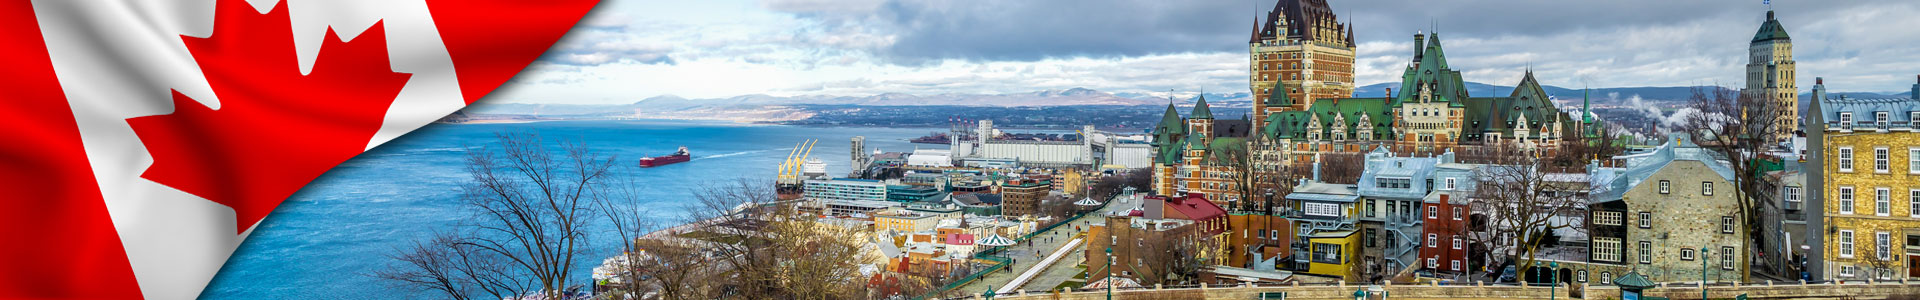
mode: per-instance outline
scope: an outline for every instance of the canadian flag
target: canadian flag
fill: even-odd
[[[254,226],[290,195],[330,168],[358,154],[460,109],[501,85],[547,50],[596,4],[595,0],[49,0],[0,2],[0,91],[0,187],[0,299],[33,298],[186,299],[196,297]]]

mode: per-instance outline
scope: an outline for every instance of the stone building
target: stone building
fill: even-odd
[[[1415,35],[1416,47],[1412,59],[1403,73],[1400,89],[1385,91],[1385,97],[1367,97],[1312,99],[1302,110],[1269,112],[1260,123],[1262,127],[1255,131],[1268,141],[1258,150],[1274,152],[1261,157],[1276,157],[1292,161],[1312,159],[1313,155],[1325,153],[1361,153],[1380,146],[1392,147],[1394,153],[1434,155],[1469,146],[1480,146],[1511,142],[1527,149],[1555,149],[1563,136],[1578,133],[1579,122],[1560,112],[1529,69],[1509,95],[1502,97],[1470,97],[1460,72],[1448,65],[1438,33]],[[1272,94],[1267,101],[1285,104],[1295,100],[1280,94]]]
[[[1739,205],[1734,192],[1733,173],[1719,154],[1700,147],[1685,138],[1674,138],[1648,152],[1615,157],[1626,162],[1624,168],[1590,166],[1588,175],[1594,187],[1588,210],[1591,215],[1588,238],[1590,261],[1596,265],[1613,265],[1636,270],[1656,282],[1699,280],[1704,277],[1719,282],[1746,282],[1752,253],[1746,247],[1749,225],[1739,215]]]
[[[1811,172],[1807,180],[1812,189],[1822,191],[1825,202],[1818,224],[1825,233],[1820,254],[1824,260],[1821,272],[1830,279],[1894,279],[1920,276],[1920,219],[1920,122],[1920,100],[1895,98],[1889,99],[1854,99],[1843,97],[1829,97],[1821,79],[1817,78],[1812,91],[1814,104],[1809,110],[1809,139],[1823,163],[1819,172]],[[1920,83],[1916,83],[1911,94],[1920,96]]]
[[[1751,41],[1749,48],[1749,62],[1746,66],[1746,84],[1744,92],[1752,97],[1763,97],[1783,108],[1799,108],[1795,77],[1796,69],[1792,54],[1792,42],[1785,29],[1775,17],[1775,13],[1770,10],[1766,13],[1766,18]],[[1777,142],[1792,138],[1792,132],[1800,127],[1798,109],[1783,109],[1780,115],[1776,117],[1777,127],[1784,129],[1780,135],[1773,137]]]
[[[1200,96],[1189,116],[1185,118],[1180,117],[1173,105],[1169,104],[1160,123],[1153,128],[1154,165],[1154,195],[1174,195],[1182,193],[1198,193],[1224,207],[1241,207],[1242,195],[1236,173],[1250,164],[1246,139],[1251,129],[1247,120],[1216,120],[1204,96]]]
[[[1251,94],[1255,95],[1253,114],[1256,129],[1269,112],[1303,110],[1315,99],[1347,98],[1352,96],[1354,87],[1355,44],[1350,24],[1342,24],[1326,0],[1280,0],[1266,15],[1264,19],[1257,19],[1249,42]],[[1275,94],[1284,99],[1300,99],[1300,101],[1269,101]]]

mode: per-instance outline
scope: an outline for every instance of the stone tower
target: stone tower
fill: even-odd
[[[1775,118],[1780,134],[1776,135],[1772,141],[1782,141],[1792,137],[1792,132],[1799,129],[1799,118],[1797,104],[1798,94],[1795,83],[1795,63],[1792,57],[1792,43],[1784,28],[1775,17],[1774,12],[1770,10],[1766,14],[1766,19],[1750,43],[1749,52],[1749,62],[1746,66],[1746,86],[1744,92],[1750,97],[1761,97],[1779,105],[1781,114]]]
[[[1355,44],[1351,24],[1341,22],[1326,0],[1279,0],[1264,18],[1256,18],[1249,42],[1249,73],[1250,91],[1253,96],[1252,128],[1259,131],[1269,113],[1285,111],[1304,110],[1316,99],[1341,98],[1353,97],[1354,85]]]

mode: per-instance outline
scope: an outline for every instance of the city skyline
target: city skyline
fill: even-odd
[[[741,1],[664,4],[647,1],[604,2],[576,31],[491,101],[498,103],[550,103],[583,104],[626,103],[664,94],[703,99],[758,94],[781,96],[964,93],[992,94],[1081,87],[1111,92],[1157,93],[1246,92],[1245,40],[1256,16],[1271,8],[1272,1],[1196,3],[983,3],[965,6],[941,2],[898,3],[875,1]],[[1332,8],[1354,27],[1357,52],[1356,85],[1394,82],[1410,55],[1412,34],[1437,29],[1467,81],[1513,86],[1525,69],[1532,68],[1543,85],[1610,87],[1713,85],[1741,85],[1746,41],[1769,7],[1759,3],[1667,3],[1646,1],[1554,3],[1475,1],[1467,3],[1331,3]],[[1904,90],[1910,82],[1905,75],[1920,67],[1920,54],[1907,51],[1920,32],[1898,29],[1920,27],[1920,21],[1900,17],[1920,13],[1920,4],[1873,1],[1826,4],[1784,1],[1771,5],[1799,46],[1794,56],[1803,66],[1800,86],[1811,86],[1812,77],[1826,77],[1841,91],[1887,92]]]

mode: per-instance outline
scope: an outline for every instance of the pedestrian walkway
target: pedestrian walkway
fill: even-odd
[[[966,294],[977,294],[999,289],[1006,286],[1016,278],[1039,265],[1046,258],[1045,254],[1055,252],[1071,241],[1079,240],[1079,234],[1083,232],[1092,224],[1104,221],[1103,217],[1105,213],[1124,207],[1132,207],[1125,205],[1107,205],[1101,209],[1085,214],[1078,218],[1065,221],[1071,223],[1057,227],[1007,248],[1002,254],[1013,259],[1013,264],[1004,270],[987,274],[976,280],[955,289],[955,292]],[[1080,245],[1075,245],[1068,255],[1056,260],[1063,263],[1055,263],[1051,266],[1042,266],[1032,280],[1053,282],[1055,286],[1065,279],[1055,279],[1053,275],[1059,271],[1046,271],[1061,268],[1072,269],[1083,260]],[[1045,287],[1030,287],[1026,290],[1036,290],[1051,289],[1050,285]],[[1069,271],[1068,277],[1072,276]]]
[[[1065,245],[1059,248],[1036,265],[1031,267],[997,291],[997,293],[1004,294],[1013,292],[1017,290],[1035,276],[1057,262],[1063,257],[1079,248],[1084,239],[1074,238]]]

